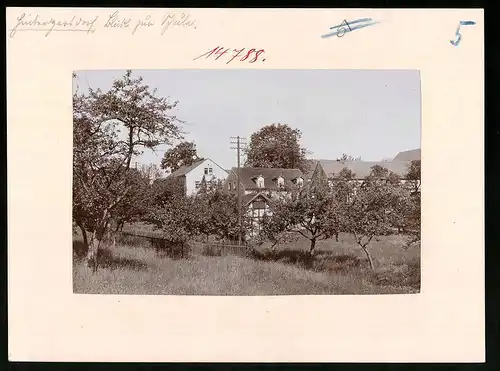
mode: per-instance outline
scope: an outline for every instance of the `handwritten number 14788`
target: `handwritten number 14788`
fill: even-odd
[[[233,49],[231,52],[231,48],[217,47],[193,59],[195,60],[204,57],[207,59],[213,56],[216,61],[223,56],[230,59],[225,63],[228,64],[238,57],[241,62],[248,60],[248,63],[254,63],[259,60],[259,57],[265,52],[264,49],[257,50],[253,48],[245,52],[246,48],[238,49]],[[265,61],[265,58],[261,58],[260,61]]]

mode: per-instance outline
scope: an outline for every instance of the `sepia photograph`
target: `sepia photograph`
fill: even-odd
[[[354,70],[204,69],[168,70],[82,70],[73,72],[73,192],[72,204],[73,292],[80,294],[261,296],[268,295],[339,295],[416,294],[420,292],[421,272],[421,90],[419,70]]]
[[[104,8],[10,8],[6,11],[8,98],[7,132],[8,296],[9,360],[13,362],[238,363],[302,363],[485,362],[485,246],[484,9],[439,10],[338,8],[304,9]]]

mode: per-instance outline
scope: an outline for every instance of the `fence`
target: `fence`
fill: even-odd
[[[235,245],[224,243],[212,243],[194,242],[193,244],[198,248],[198,252],[206,256],[223,256],[232,255],[243,256],[247,256],[250,250],[249,246],[245,245]]]
[[[123,232],[116,232],[117,236],[117,241],[131,245],[139,245],[144,248],[153,248],[157,255],[165,255],[176,258],[184,258],[191,254],[199,254],[207,256],[225,256],[230,255],[247,256],[251,249],[245,244],[239,245],[226,241],[218,241],[220,242],[208,241],[210,242],[196,240],[185,243],[181,242],[177,243],[170,241],[165,237],[158,234],[141,234],[121,231]],[[145,244],[141,241],[136,239],[142,239],[149,242]]]

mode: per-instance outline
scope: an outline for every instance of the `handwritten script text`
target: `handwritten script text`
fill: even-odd
[[[18,33],[16,32],[25,31],[44,32],[46,37],[50,35],[54,31],[61,31],[80,32],[93,33],[96,29],[96,21],[98,20],[98,16],[88,18],[73,16],[67,19],[56,19],[51,17],[43,19],[38,15],[34,15],[23,13],[16,18],[17,22],[14,27],[10,31],[10,37],[12,38]]]
[[[37,32],[41,33],[46,37],[56,32],[77,32],[81,33],[92,34],[101,29],[116,30],[120,29],[127,30],[133,35],[148,29],[152,29],[162,35],[168,30],[179,29],[196,29],[196,20],[192,18],[189,13],[167,13],[157,15],[149,14],[139,17],[137,16],[133,17],[119,11],[114,11],[104,16],[80,16],[74,15],[66,17],[44,16],[38,14],[24,13],[20,14],[16,19],[15,24],[9,31],[9,37],[12,38],[19,32]]]
[[[348,32],[349,32],[374,25],[380,22],[374,21],[373,22],[372,18],[363,18],[347,22],[349,21],[344,20],[340,25],[330,27],[331,32],[328,33],[321,36],[322,38],[326,38],[334,36],[340,37],[344,36]]]
[[[213,56],[216,61],[223,56],[226,55],[227,60],[225,64],[228,64],[237,58],[241,62],[248,61],[248,63],[254,63],[259,60],[259,57],[266,51],[263,49],[257,50],[254,48],[250,49],[245,52],[246,48],[236,49],[226,48],[217,46],[217,47],[193,59],[196,60],[205,56],[205,60]],[[263,58],[261,60],[263,62],[267,59]]]
[[[461,26],[475,25],[476,24],[475,21],[460,21],[457,29],[455,33],[456,37],[456,39],[454,40],[450,40],[450,42],[453,46],[457,46],[459,45],[462,38],[460,31]]]

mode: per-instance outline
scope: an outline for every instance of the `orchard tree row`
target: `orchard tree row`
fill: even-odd
[[[236,201],[233,196],[224,194],[220,183],[209,190],[205,183],[196,199],[184,196],[184,185],[174,179],[159,179],[155,166],[132,167],[133,159],[148,149],[154,149],[160,145],[170,145],[183,139],[182,121],[171,113],[179,102],[171,102],[166,98],[157,96],[156,91],[144,83],[141,77],[134,78],[130,69],[120,78],[115,80],[109,90],[92,89],[82,92],[77,89],[73,96],[73,221],[82,234],[87,249],[87,263],[95,272],[99,249],[108,242],[112,232],[121,229],[126,222],[144,221],[155,224],[172,243],[182,243],[196,235],[215,235],[221,238],[233,238],[238,232]],[[183,142],[166,153],[161,166],[172,171],[192,160],[196,153],[194,143]],[[79,77],[73,73],[74,80]]]
[[[309,254],[314,255],[317,242],[333,238],[338,239],[340,233],[352,234],[357,244],[365,253],[371,268],[375,268],[369,249],[371,242],[380,236],[393,234],[398,230],[410,235],[409,245],[420,241],[421,198],[420,193],[420,161],[413,161],[409,167],[405,184],[397,176],[381,166],[374,166],[369,176],[361,182],[355,181],[355,175],[345,167],[335,178],[328,178],[321,166],[317,166],[309,184],[304,188],[291,190],[289,197],[277,199],[271,205],[271,214],[264,216],[261,227],[260,242],[271,241],[274,245],[289,242],[301,236],[310,241]]]

